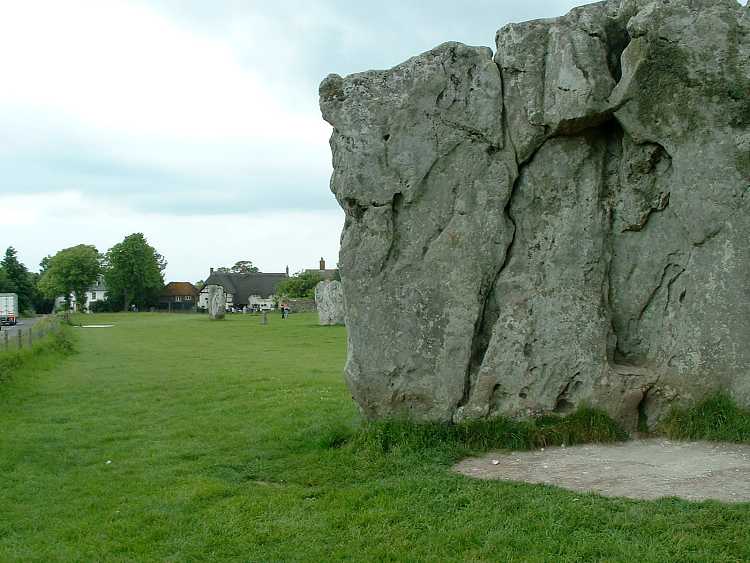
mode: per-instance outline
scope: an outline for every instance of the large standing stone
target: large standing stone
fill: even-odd
[[[344,299],[341,284],[338,280],[329,281],[325,280],[318,283],[315,288],[315,302],[320,325],[341,325],[345,324],[345,318]]]
[[[218,285],[208,285],[208,311],[209,319],[214,320],[219,320],[224,319],[225,315],[226,299],[223,287]]]
[[[494,60],[490,49],[447,43],[387,71],[327,77],[320,89],[323,117],[335,127],[331,140],[334,170],[331,186],[346,215],[340,258],[349,335],[346,378],[353,395],[367,417],[403,416],[426,420],[454,420],[500,414],[514,416],[569,411],[584,402],[601,406],[631,428],[640,418],[653,425],[673,401],[692,400],[716,388],[730,391],[740,403],[750,405],[750,87],[750,10],[733,0],[608,0],[573,10],[563,18],[508,25],[497,33]]]

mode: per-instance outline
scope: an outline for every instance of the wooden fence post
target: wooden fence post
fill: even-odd
[[[32,348],[33,348],[33,327],[30,327],[28,331],[29,343],[29,347]]]
[[[7,330],[4,334],[4,346],[6,353],[9,349],[9,334]]]
[[[22,349],[23,345],[22,336],[22,329],[18,329],[17,334],[17,338],[18,346],[17,346],[19,350]]]

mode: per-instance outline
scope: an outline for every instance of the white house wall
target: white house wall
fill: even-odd
[[[208,308],[208,290],[201,290],[198,299],[198,307],[206,309]],[[232,306],[233,302],[233,294],[225,292],[226,300],[226,306]]]
[[[268,310],[273,309],[274,305],[274,301],[273,296],[265,299],[257,295],[251,295],[248,299],[248,307],[252,308],[256,307],[262,310]]]

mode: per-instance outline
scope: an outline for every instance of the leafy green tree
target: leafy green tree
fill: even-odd
[[[52,256],[48,255],[41,260],[39,265],[40,269],[39,273],[42,275],[46,272],[49,267],[50,263],[52,259]]]
[[[19,261],[17,256],[17,252],[11,245],[6,251],[0,265],[10,283],[5,284],[11,286],[15,289],[9,290],[18,294],[19,304],[19,310],[24,311],[32,310],[33,300],[35,290],[33,281],[26,266]]]
[[[33,287],[33,293],[32,302],[33,308],[36,313],[51,313],[54,309],[55,299],[46,296],[40,287],[41,278],[49,267],[49,263],[52,257],[47,255],[40,263],[40,272],[31,272],[30,275]]]
[[[256,273],[260,271],[251,261],[247,260],[237,261],[232,267],[223,267],[217,268],[217,272],[228,273]]]
[[[47,296],[45,294],[41,289],[40,285],[42,274],[34,272],[30,273],[34,286],[34,292],[32,301],[33,309],[36,313],[47,314],[53,312],[54,309],[55,299]]]
[[[297,298],[313,298],[315,287],[322,279],[317,272],[305,272],[303,271],[283,280],[277,287],[276,294],[277,297]]]
[[[3,267],[0,264],[0,293],[16,293],[16,287],[12,280],[8,276]]]
[[[113,302],[121,305],[124,310],[128,310],[132,303],[141,308],[157,304],[159,295],[164,285],[163,271],[166,267],[166,261],[147,241],[142,233],[135,233],[125,237],[123,241],[110,248],[105,257],[105,280],[108,292]]]
[[[46,261],[46,268],[41,275],[39,282],[39,288],[46,297],[53,299],[58,296],[63,295],[69,309],[71,293],[75,295],[77,304],[79,308],[85,303],[85,292],[96,280],[101,271],[101,257],[97,249],[91,245],[80,244],[76,246],[64,249]]]

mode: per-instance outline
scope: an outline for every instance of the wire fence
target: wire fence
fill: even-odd
[[[6,351],[17,350],[25,348],[33,348],[35,344],[39,343],[49,334],[60,330],[61,324],[61,319],[56,316],[50,316],[43,319],[28,327],[19,326],[4,328],[0,332],[0,351]]]

